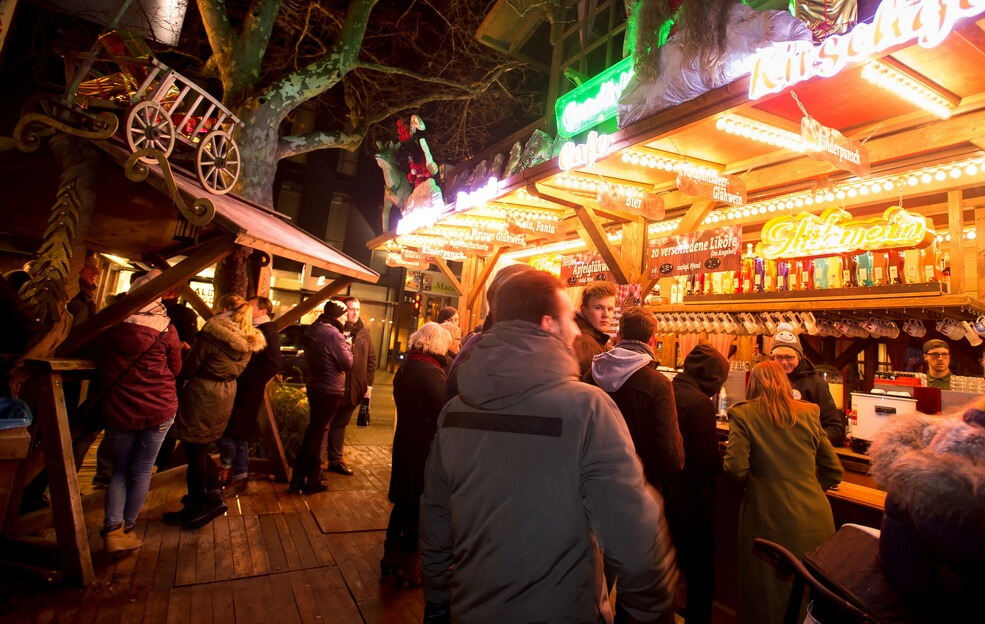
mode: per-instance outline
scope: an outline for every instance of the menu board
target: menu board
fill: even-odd
[[[738,270],[740,265],[742,229],[738,224],[715,229],[651,239],[648,241],[646,258],[650,277],[655,278]]]

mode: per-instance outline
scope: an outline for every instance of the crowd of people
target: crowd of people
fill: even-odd
[[[659,370],[655,350],[656,318],[641,306],[622,309],[616,328],[616,289],[602,281],[585,286],[576,311],[559,279],[524,265],[510,265],[495,275],[487,288],[488,314],[482,327],[463,339],[451,307],[409,336],[407,357],[392,381],[397,414],[388,498],[393,504],[380,563],[381,578],[424,588],[426,622],[518,621],[673,622],[676,595],[683,593],[688,624],[710,623],[715,592],[715,485],[723,473],[742,490],[738,524],[739,622],[780,623],[791,589],[767,563],[753,556],[753,540],[765,537],[801,557],[834,535],[834,519],[825,491],[841,482],[843,468],[832,447],[845,439],[845,422],[794,333],[782,329],[774,338],[770,360],[752,367],[744,400],[729,407],[728,444],[722,454],[714,399],[728,378],[729,361],[708,343],[693,346],[672,382]],[[104,534],[108,551],[121,556],[141,546],[132,529],[147,492],[154,462],[168,434],[180,441],[188,462],[187,491],[180,510],[166,513],[165,520],[194,530],[226,511],[224,497],[246,493],[250,442],[257,434],[257,412],[266,383],[280,368],[280,350],[269,299],[229,296],[192,339],[181,336],[160,301],[149,304],[108,332],[101,354],[98,396],[113,468],[106,497]],[[324,491],[323,470],[353,475],[343,460],[344,431],[354,411],[371,396],[377,360],[356,299],[330,300],[302,336],[310,416],[288,489],[301,495]],[[910,498],[898,494],[887,502],[887,520],[897,540],[913,538]],[[971,441],[981,441],[981,411],[968,417]],[[877,443],[877,466],[886,480],[891,460]],[[221,451],[218,467],[208,453],[215,442]],[[154,276],[138,276],[134,287]],[[967,543],[981,548],[973,533]]]

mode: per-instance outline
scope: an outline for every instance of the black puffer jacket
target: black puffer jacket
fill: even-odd
[[[311,390],[333,395],[343,395],[345,390],[345,373],[352,368],[353,361],[352,350],[342,334],[342,326],[338,320],[329,318],[323,314],[313,323],[306,328],[302,337],[302,344],[310,373],[307,386]]]
[[[839,447],[844,445],[846,433],[847,419],[844,413],[835,404],[827,384],[817,372],[813,364],[803,357],[798,366],[788,377],[795,390],[795,399],[819,405],[820,411],[820,417],[822,428],[833,446]]]

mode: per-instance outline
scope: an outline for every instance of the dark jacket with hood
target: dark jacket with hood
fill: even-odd
[[[625,340],[593,360],[590,372],[585,378],[605,390],[614,400],[626,422],[637,453],[641,460],[647,481],[662,492],[668,476],[678,473],[684,465],[685,457],[681,433],[679,429],[672,386],[669,380],[656,369],[652,350],[643,342]]]
[[[813,364],[805,358],[801,357],[800,363],[788,377],[794,389],[796,399],[817,405],[820,409],[820,418],[822,427],[832,445],[838,447],[843,446],[846,434],[847,418],[843,412],[837,408],[826,383],[817,372]]]
[[[581,333],[574,341],[573,348],[579,367],[579,378],[583,378],[590,369],[594,356],[604,352],[609,348],[610,336],[596,329],[579,311],[575,316],[575,321]]]
[[[443,408],[428,460],[420,514],[421,568],[427,602],[450,603],[452,621],[473,623],[532,622],[611,622],[611,615],[601,570],[602,558],[618,583],[620,607],[638,621],[653,621],[671,615],[676,568],[658,494],[645,488],[641,466],[633,451],[631,438],[614,402],[600,389],[578,381],[576,360],[563,339],[526,321],[499,321],[477,342],[469,359],[460,365],[458,379],[460,394]]]
[[[244,333],[226,312],[209,319],[198,334],[184,361],[182,377],[187,380],[180,393],[179,406],[174,428],[177,438],[188,443],[207,444],[218,440],[226,429],[236,395],[237,379],[246,367],[253,353],[260,351],[267,345],[263,333],[252,327]]]
[[[178,406],[176,378],[181,368],[181,348],[178,333],[159,303],[154,302],[110,329],[99,343],[96,357],[99,373],[99,385],[96,396],[99,400],[98,407],[107,424],[118,429],[133,430],[159,426],[174,417]]]
[[[370,336],[361,319],[358,319],[355,324],[346,322],[343,328],[344,335],[351,337],[352,367],[345,375],[345,385],[346,389],[343,400],[351,406],[358,405],[364,397],[368,387],[373,385],[375,374],[377,358]]]
[[[251,440],[257,438],[259,434],[258,413],[263,400],[267,384],[282,369],[282,359],[279,334],[275,322],[267,320],[254,326],[264,335],[266,345],[263,350],[253,353],[246,367],[237,381],[237,390],[231,416],[225,435],[236,440]]]
[[[919,622],[956,622],[974,620],[972,614],[980,611],[980,593],[985,584],[985,413],[970,409],[963,418],[935,418],[922,415],[903,416],[890,420],[871,446],[872,471],[877,483],[888,492],[881,529],[879,556],[882,570],[892,587],[916,609]]]
[[[353,367],[353,357],[351,348],[342,334],[343,325],[338,321],[323,314],[304,330],[301,341],[309,371],[307,386],[309,390],[334,395],[345,395],[345,373]]]

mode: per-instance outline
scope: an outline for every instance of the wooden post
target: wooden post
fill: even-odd
[[[163,294],[189,279],[203,269],[213,264],[233,250],[234,244],[231,238],[223,237],[214,239],[201,245],[198,249],[179,263],[116,301],[99,312],[93,317],[75,328],[58,349],[58,353],[62,355],[71,354],[109,328],[115,325]]]
[[[625,264],[620,254],[616,252],[608,238],[607,234],[600,223],[592,207],[587,205],[571,206],[595,248],[605,261],[612,275],[619,284],[628,284],[634,282],[636,277]]]
[[[497,247],[493,256],[486,258],[483,262],[482,270],[474,277],[474,281],[470,285],[467,303],[468,308],[472,309],[480,293],[484,291],[487,282],[496,264],[499,260],[505,248],[503,247]]]
[[[269,386],[264,392],[262,403],[258,414],[262,441],[265,449],[269,455],[267,459],[269,460],[271,469],[279,482],[287,482],[289,475],[289,467],[272,406],[269,395]]]
[[[330,297],[345,289],[354,280],[349,277],[341,277],[336,279],[318,291],[314,293],[291,310],[278,318],[274,321],[278,331],[282,331],[287,327],[299,321],[304,315],[313,310],[319,305]]]
[[[210,319],[214,313],[212,309],[186,282],[178,286],[178,290],[181,296],[185,298],[191,306],[194,311],[206,321]],[[154,254],[148,257],[149,262],[156,268],[163,272],[173,267],[168,261],[159,255]]]
[[[951,239],[950,244],[950,253],[951,265],[950,270],[951,292],[955,294],[963,294],[967,290],[964,279],[964,248],[963,225],[963,190],[948,191],[948,228]]]
[[[879,343],[873,340],[866,343],[864,351],[864,362],[862,388],[862,392],[870,392],[874,385],[874,381],[878,366],[878,347]]]
[[[474,307],[468,296],[463,296],[459,298],[458,312],[459,310],[460,327],[471,329],[480,314],[482,302],[478,301],[478,308]],[[470,293],[475,282],[481,259],[476,256],[468,256],[463,263],[462,272],[462,282],[463,292]]]
[[[94,573],[85,521],[78,484],[61,375],[48,369],[43,373],[39,408],[37,418],[45,459],[45,463],[50,485],[52,513],[54,517],[60,564],[67,577],[86,587],[93,581]]]
[[[467,293],[463,288],[462,284],[443,258],[434,257],[429,260],[438,267],[440,271],[450,282],[452,286],[457,292],[459,297],[463,296]]]
[[[626,269],[630,273],[631,283],[646,281],[646,266],[645,257],[647,233],[646,221],[641,218],[622,226],[622,238],[620,253]]]
[[[270,291],[270,284],[272,273],[272,260],[265,265],[260,267],[257,285],[256,288],[256,295],[259,297],[269,297]]]
[[[707,199],[697,199],[691,206],[682,218],[673,234],[684,234],[693,232],[702,222],[704,218],[715,204],[715,201]]]
[[[976,242],[977,293],[977,297],[981,299],[985,298],[985,208],[976,208],[974,212],[975,220]],[[954,261],[952,257],[952,267]]]

